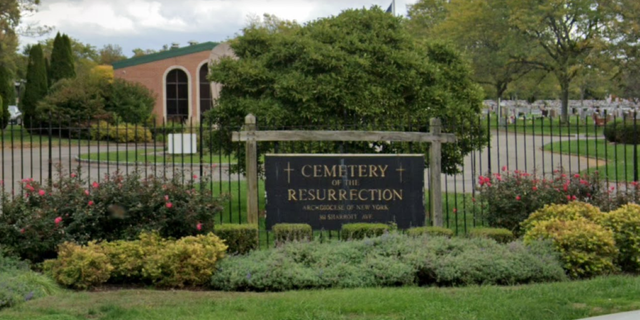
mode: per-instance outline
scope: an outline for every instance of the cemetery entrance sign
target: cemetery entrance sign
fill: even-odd
[[[266,207],[268,229],[278,223],[308,223],[315,229],[339,230],[344,223],[363,222],[389,223],[394,221],[401,229],[424,225],[425,219],[424,194],[424,155],[399,155],[363,154],[353,155],[331,154],[327,155],[293,154],[285,155],[275,154],[266,156],[265,161],[267,202]]]

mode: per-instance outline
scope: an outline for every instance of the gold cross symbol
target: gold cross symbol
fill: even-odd
[[[403,180],[403,172],[407,170],[403,168],[402,163],[399,168],[395,170],[398,172],[399,172],[400,177],[400,181],[402,184]]]
[[[288,178],[288,183],[290,183],[290,176],[292,171],[296,171],[295,170],[291,168],[290,163],[289,161],[286,169],[283,170],[287,172]]]

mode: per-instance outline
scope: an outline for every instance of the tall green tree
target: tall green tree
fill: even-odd
[[[354,10],[346,10],[337,16],[316,20],[303,26],[293,23],[271,21],[267,24],[252,24],[244,29],[242,34],[230,43],[238,59],[225,58],[211,67],[211,80],[223,84],[220,97],[208,117],[222,128],[219,134],[228,137],[230,131],[243,124],[245,115],[252,113],[256,115],[261,126],[271,128],[316,126],[331,129],[357,126],[363,129],[396,130],[426,130],[430,119],[437,116],[450,125],[444,130],[457,134],[459,143],[443,146],[443,170],[454,173],[466,154],[487,142],[478,121],[483,95],[480,87],[472,81],[470,68],[457,52],[443,44],[421,45],[410,35],[402,18],[392,16],[378,8]],[[350,152],[409,152],[409,145],[391,144],[381,141],[374,147],[366,143],[353,143],[345,146]],[[311,144],[296,145],[296,152],[338,152],[340,144]],[[427,152],[428,145],[414,145],[413,152]],[[224,147],[227,153],[235,152],[237,148],[229,141]],[[274,146],[265,146],[260,152],[271,151]],[[281,143],[281,150],[288,147]]]
[[[517,57],[520,62],[552,73],[556,77],[561,89],[561,118],[564,123],[568,123],[568,106],[571,83],[585,67],[596,65],[599,52],[607,49],[610,27],[616,19],[617,15],[612,0],[508,0],[507,4],[510,11],[509,21],[513,28],[519,32],[526,40],[538,46],[540,50],[535,50]]]
[[[15,89],[13,83],[13,78],[9,70],[6,65],[0,64],[0,96],[2,103],[0,103],[0,129],[4,129],[7,125],[9,120],[10,114],[8,108],[8,106],[15,103]]]
[[[63,34],[57,33],[57,34],[54,40],[50,60],[50,66],[48,75],[50,83],[53,84],[62,79],[71,78],[75,77],[75,67],[73,59],[73,54],[69,37]]]
[[[23,114],[24,123],[26,127],[33,127],[32,120],[36,120],[38,115],[36,113],[37,104],[45,97],[48,91],[48,83],[44,56],[40,45],[33,45],[30,51],[27,69],[27,75],[24,95],[21,101],[21,107]]]
[[[123,54],[122,49],[119,45],[108,44],[103,46],[103,48],[98,51],[100,58],[99,63],[103,65],[111,65],[115,62],[128,58]]]

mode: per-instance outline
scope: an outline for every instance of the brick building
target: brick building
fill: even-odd
[[[212,107],[212,102],[219,96],[220,88],[219,84],[208,82],[207,77],[209,64],[225,56],[236,57],[227,43],[206,42],[147,55],[133,58],[114,63],[114,77],[140,83],[150,89],[156,95],[156,103],[153,112],[159,125],[164,121],[191,121],[198,122],[204,113]]]

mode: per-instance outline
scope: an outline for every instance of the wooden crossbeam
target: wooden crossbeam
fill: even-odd
[[[445,134],[433,135],[432,133],[412,132],[374,131],[284,131],[249,131],[233,132],[231,141],[238,142],[255,141],[259,142],[270,141],[364,141],[371,142],[382,141],[405,142],[430,142],[453,143],[457,141],[455,134]]]

